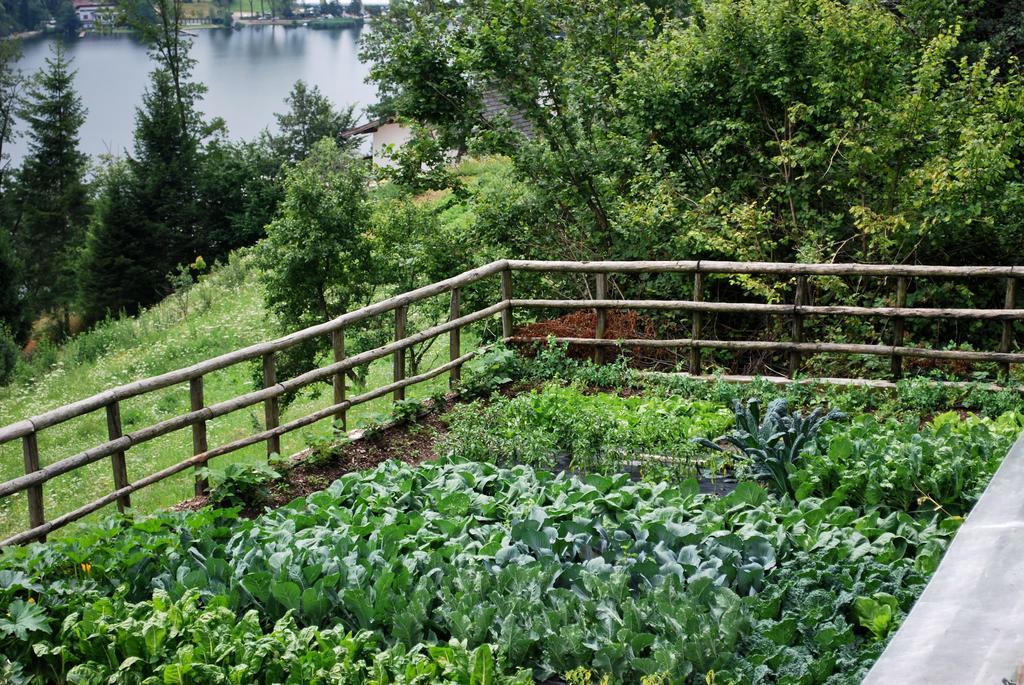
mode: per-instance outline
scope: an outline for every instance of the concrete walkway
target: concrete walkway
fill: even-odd
[[[1012,682],[1024,655],[1024,439],[1023,435],[1013,447],[952,543],[935,574],[903,624],[864,681],[864,685],[1000,685],[1005,678]]]

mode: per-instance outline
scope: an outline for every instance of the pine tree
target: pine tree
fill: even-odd
[[[15,116],[23,79],[21,72],[16,69],[16,65],[21,56],[20,48],[17,41],[7,40],[0,40],[0,193],[5,193],[7,188],[7,180],[10,157],[7,145],[13,141],[14,133]]]
[[[4,385],[10,378],[16,366],[21,343],[27,338],[29,322],[20,292],[20,276],[6,229],[0,223],[0,386]]]
[[[145,236],[139,236],[165,257],[162,275],[171,273],[177,264],[194,259],[199,245],[197,199],[198,177],[200,166],[200,120],[193,107],[194,97],[190,96],[180,104],[171,74],[165,69],[159,68],[152,73],[152,81],[136,114],[135,149],[129,160],[134,183],[137,205],[145,215]]]
[[[283,114],[274,113],[280,133],[271,139],[275,152],[287,162],[298,163],[307,157],[315,145],[325,137],[337,141],[340,133],[354,125],[356,120],[352,106],[339,110],[335,109],[331,102],[315,85],[310,88],[301,78],[294,85],[285,102],[289,106],[289,110]],[[354,147],[356,141],[348,141],[341,144],[347,149]]]
[[[87,323],[94,323],[105,316],[137,312],[139,308],[156,302],[168,292],[168,278],[178,264],[194,260],[200,245],[198,200],[201,123],[189,97],[180,108],[172,77],[166,69],[157,67],[136,116],[134,153],[124,162],[110,166],[102,182],[81,265],[79,296],[81,312]]]
[[[89,160],[79,149],[79,130],[85,119],[86,111],[73,85],[75,73],[58,42],[52,58],[47,58],[46,67],[35,76],[20,115],[28,126],[28,154],[18,175],[15,191],[15,247],[19,254],[30,306],[37,313],[49,312],[62,314],[66,333],[69,311],[75,292],[74,266],[84,237],[89,215],[89,194],[83,178]]]
[[[85,246],[79,277],[79,310],[87,324],[93,324],[109,315],[117,315],[123,311],[132,314],[137,313],[140,302],[152,302],[159,298],[163,281],[166,274],[164,260],[155,241],[151,240],[145,229],[145,218],[137,203],[136,181],[127,162],[116,162],[104,170],[98,183],[99,191]]]

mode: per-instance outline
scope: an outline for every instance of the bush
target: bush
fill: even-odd
[[[225,507],[258,505],[266,501],[270,485],[281,478],[281,474],[267,465],[258,463],[232,463],[222,470],[205,468],[201,471],[202,477],[209,479],[211,484],[209,499],[215,505]]]
[[[1024,426],[1024,415],[1010,412],[996,419],[973,417],[962,419],[954,411],[939,415],[924,427],[897,418],[881,419],[868,415],[858,416],[850,425],[824,432],[818,439],[817,447],[804,457],[800,469],[792,475],[797,498],[835,496],[853,507],[879,507],[886,511],[942,512],[948,515],[963,515],[970,510]]]

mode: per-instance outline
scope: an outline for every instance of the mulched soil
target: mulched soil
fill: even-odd
[[[596,336],[597,315],[595,311],[581,310],[564,316],[521,326],[514,330],[514,336],[528,337],[543,340],[550,336],[559,337],[592,338]],[[632,310],[607,310],[604,338],[611,340],[628,339],[654,340],[659,336],[653,321]],[[628,352],[632,363],[647,367],[676,363],[676,352],[667,348],[653,348],[608,346],[605,357],[610,362],[622,352]],[[578,359],[593,358],[595,347],[587,345],[568,344],[567,356]],[[513,342],[514,346],[527,356],[531,356],[537,352],[534,342]]]
[[[332,448],[330,456],[323,459],[312,458],[309,449],[295,456],[291,465],[282,471],[283,478],[270,489],[269,498],[259,506],[250,506],[239,512],[242,517],[253,518],[261,514],[265,508],[278,508],[297,498],[322,490],[346,473],[372,468],[386,461],[395,459],[414,465],[438,458],[433,449],[434,441],[448,430],[443,417],[455,402],[450,399],[442,406],[433,408],[413,423],[404,422],[366,433],[355,433],[351,442]],[[175,505],[174,510],[197,510],[209,504],[207,496],[198,496]]]

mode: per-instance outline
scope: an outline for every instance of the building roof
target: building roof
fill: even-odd
[[[534,130],[532,125],[525,117],[521,111],[511,106],[503,95],[493,88],[489,88],[482,95],[483,117],[487,122],[493,122],[505,119],[512,131],[517,132],[528,138],[534,137]]]
[[[394,122],[394,118],[383,118],[343,131],[339,134],[341,138],[346,139],[354,136],[367,134],[376,132],[380,127]]]

